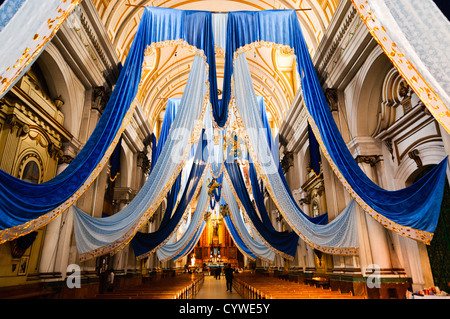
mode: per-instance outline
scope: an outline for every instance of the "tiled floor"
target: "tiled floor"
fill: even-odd
[[[213,277],[215,276],[204,276],[204,282],[202,287],[194,299],[242,299],[240,295],[232,288],[232,292],[226,291],[226,281],[223,275],[220,280]]]

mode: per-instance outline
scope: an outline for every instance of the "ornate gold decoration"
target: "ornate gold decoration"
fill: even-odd
[[[419,73],[413,65],[398,48],[389,36],[384,28],[371,10],[366,1],[362,0],[353,0],[351,1],[373,37],[378,43],[398,71],[421,100],[439,123],[441,123],[448,133],[450,133],[450,112],[448,108]]]
[[[82,0],[72,0],[69,4],[67,0],[62,0],[60,4],[56,8],[53,14],[57,15],[56,17],[52,17],[47,20],[44,25],[47,24],[49,30],[43,34],[34,34],[32,40],[33,46],[27,47],[17,61],[12,66],[8,67],[4,73],[0,77],[1,82],[0,91],[0,95],[4,94],[17,79],[25,68],[31,63],[32,63],[39,53],[52,38],[62,24],[71,12]]]

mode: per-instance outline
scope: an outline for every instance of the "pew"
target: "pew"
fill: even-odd
[[[319,287],[312,285],[290,281],[278,278],[265,276],[257,274],[242,273],[236,275],[233,281],[234,289],[245,299],[365,299],[365,296],[354,296],[352,292],[344,293],[340,291],[332,291],[331,288]]]
[[[182,274],[171,277],[162,278],[157,281],[150,281],[134,287],[121,288],[106,292],[95,296],[96,299],[191,299],[195,297],[204,282],[204,276],[202,272],[201,274]]]

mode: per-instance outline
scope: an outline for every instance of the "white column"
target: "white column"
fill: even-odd
[[[69,259],[70,247],[70,242],[72,234],[73,218],[70,207],[69,209],[58,216],[46,226],[39,270],[40,274],[51,273],[61,273],[63,280],[65,277]],[[69,164],[65,163],[58,166],[57,175],[61,173]]]
[[[364,213],[369,240],[368,242],[370,246],[371,255],[372,259],[372,263],[378,266],[382,271],[383,269],[387,270],[392,268],[388,243],[387,238],[386,229],[378,222],[368,214]],[[368,163],[360,163],[360,166],[365,173],[370,179],[376,183],[376,174],[374,174],[374,168]],[[362,270],[364,275],[366,270],[365,268],[371,264],[362,264]]]

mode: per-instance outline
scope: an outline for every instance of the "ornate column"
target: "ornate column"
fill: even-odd
[[[392,265],[390,257],[389,243],[388,243],[386,230],[382,225],[369,215],[364,212],[369,242],[367,243],[370,247],[370,258],[367,256],[361,256],[365,262],[361,264],[363,274],[370,275],[371,271],[367,267],[372,264],[376,265],[379,269],[379,276],[393,276]],[[376,169],[376,165],[382,158],[378,155],[361,155],[356,157],[357,162],[368,177],[373,181],[378,184]],[[365,241],[364,239],[360,245],[360,246],[364,245]],[[363,247],[362,251],[368,251]],[[362,211],[362,209],[358,207],[358,210]]]
[[[46,226],[39,270],[41,279],[50,281],[57,280],[64,280],[66,276],[69,260],[70,250],[73,228],[73,217],[71,207],[57,217]],[[61,156],[58,162],[57,173],[58,176],[71,162],[75,156],[73,144],[65,147],[64,155]]]

